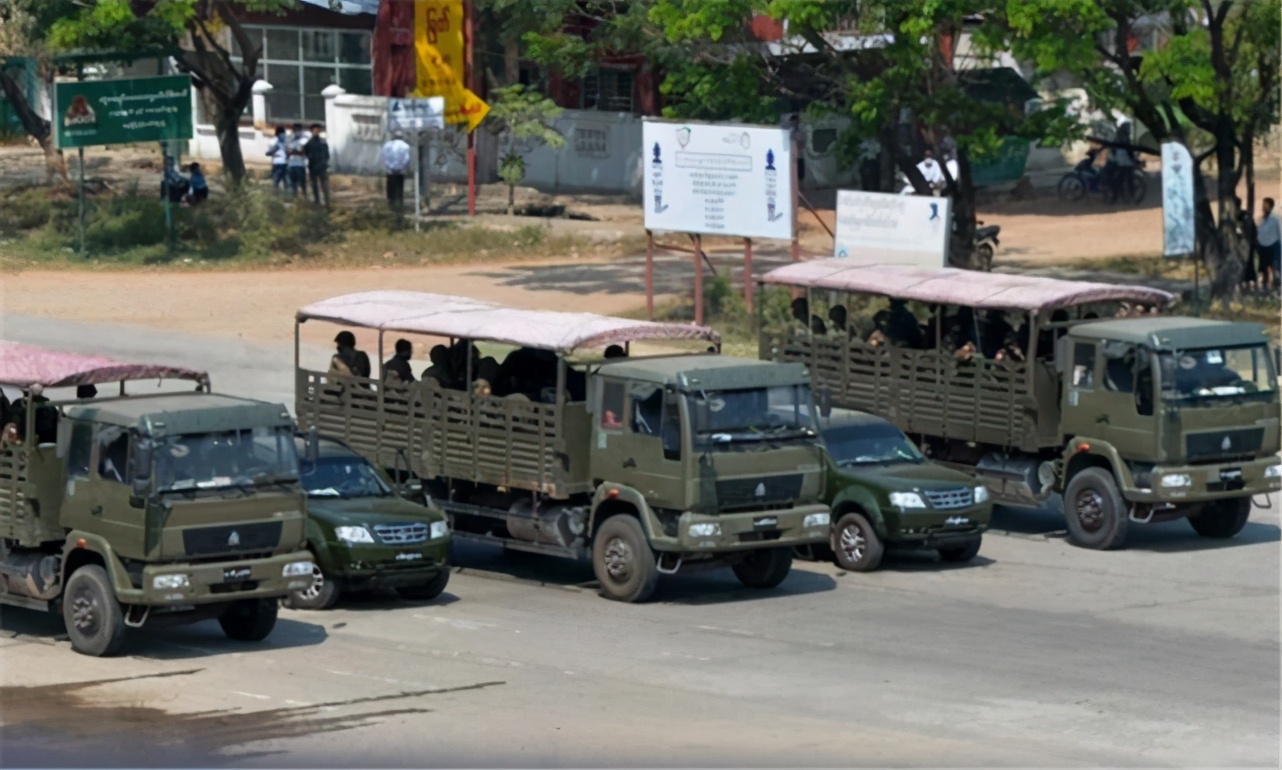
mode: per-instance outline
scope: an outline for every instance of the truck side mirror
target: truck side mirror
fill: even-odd
[[[144,509],[146,505],[145,497],[137,494],[133,494],[129,496],[128,503],[131,508],[140,509]]]
[[[319,443],[318,432],[315,426],[312,426],[307,433],[306,448],[306,460],[310,463],[314,464],[317,460],[319,452]]]
[[[826,386],[820,391],[820,405],[819,403],[820,415],[825,419],[831,416],[832,408],[832,396],[831,389]]]
[[[154,442],[135,433],[132,438],[132,445],[130,457],[130,470],[129,477],[134,496],[143,497],[149,492],[152,480],[152,466],[154,458]]]

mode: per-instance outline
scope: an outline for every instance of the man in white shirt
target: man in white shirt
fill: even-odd
[[[1274,211],[1275,203],[1274,199],[1265,197],[1262,202],[1262,217],[1257,229],[1257,243],[1259,251],[1261,286],[1272,286],[1274,292],[1282,287],[1282,228]]]
[[[917,166],[919,171],[932,189],[942,189],[946,183],[942,169],[938,162],[934,159],[932,151],[929,149],[924,150],[924,159]]]
[[[411,161],[411,148],[404,140],[401,133],[397,132],[384,145],[382,149],[382,157],[386,174],[386,192],[389,205],[395,210],[402,210],[404,202],[404,185],[406,173]]]

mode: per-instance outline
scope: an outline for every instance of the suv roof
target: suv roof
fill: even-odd
[[[284,427],[292,425],[292,418],[284,405],[225,395],[199,392],[150,396],[101,398],[66,406],[65,411],[69,418],[101,422],[127,427],[143,428],[153,436],[173,435],[244,429],[261,426]]]
[[[610,359],[601,365],[600,373],[607,376],[687,389],[729,389],[763,387],[809,383],[808,371],[804,365],[795,363],[787,364],[709,354],[697,354],[633,359],[627,358]]]
[[[1159,350],[1172,350],[1257,344],[1267,341],[1264,325],[1258,324],[1175,316],[1165,317],[1157,316],[1139,318],[1090,321],[1074,325],[1070,330],[1071,337],[1124,342],[1143,345]]]

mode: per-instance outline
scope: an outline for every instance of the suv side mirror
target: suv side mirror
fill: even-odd
[[[825,386],[820,393],[820,398],[819,409],[821,417],[826,418],[830,417],[832,410],[832,393],[829,387]]]

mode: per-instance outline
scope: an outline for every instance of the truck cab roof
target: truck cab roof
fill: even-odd
[[[626,358],[606,360],[599,372],[605,376],[650,383],[663,387],[671,386],[684,390],[707,390],[740,389],[801,384],[809,384],[808,370],[801,364],[786,364],[708,354],[630,359]]]
[[[1074,338],[1122,342],[1145,346],[1157,350],[1176,350],[1261,344],[1267,341],[1264,324],[1248,323],[1175,316],[1164,317],[1152,317],[1090,321],[1073,326],[1068,334]]]
[[[64,412],[68,418],[112,424],[128,428],[138,428],[153,436],[175,435],[245,429],[252,427],[290,427],[293,419],[284,405],[206,392],[189,392],[137,397],[103,398],[67,406]]]

